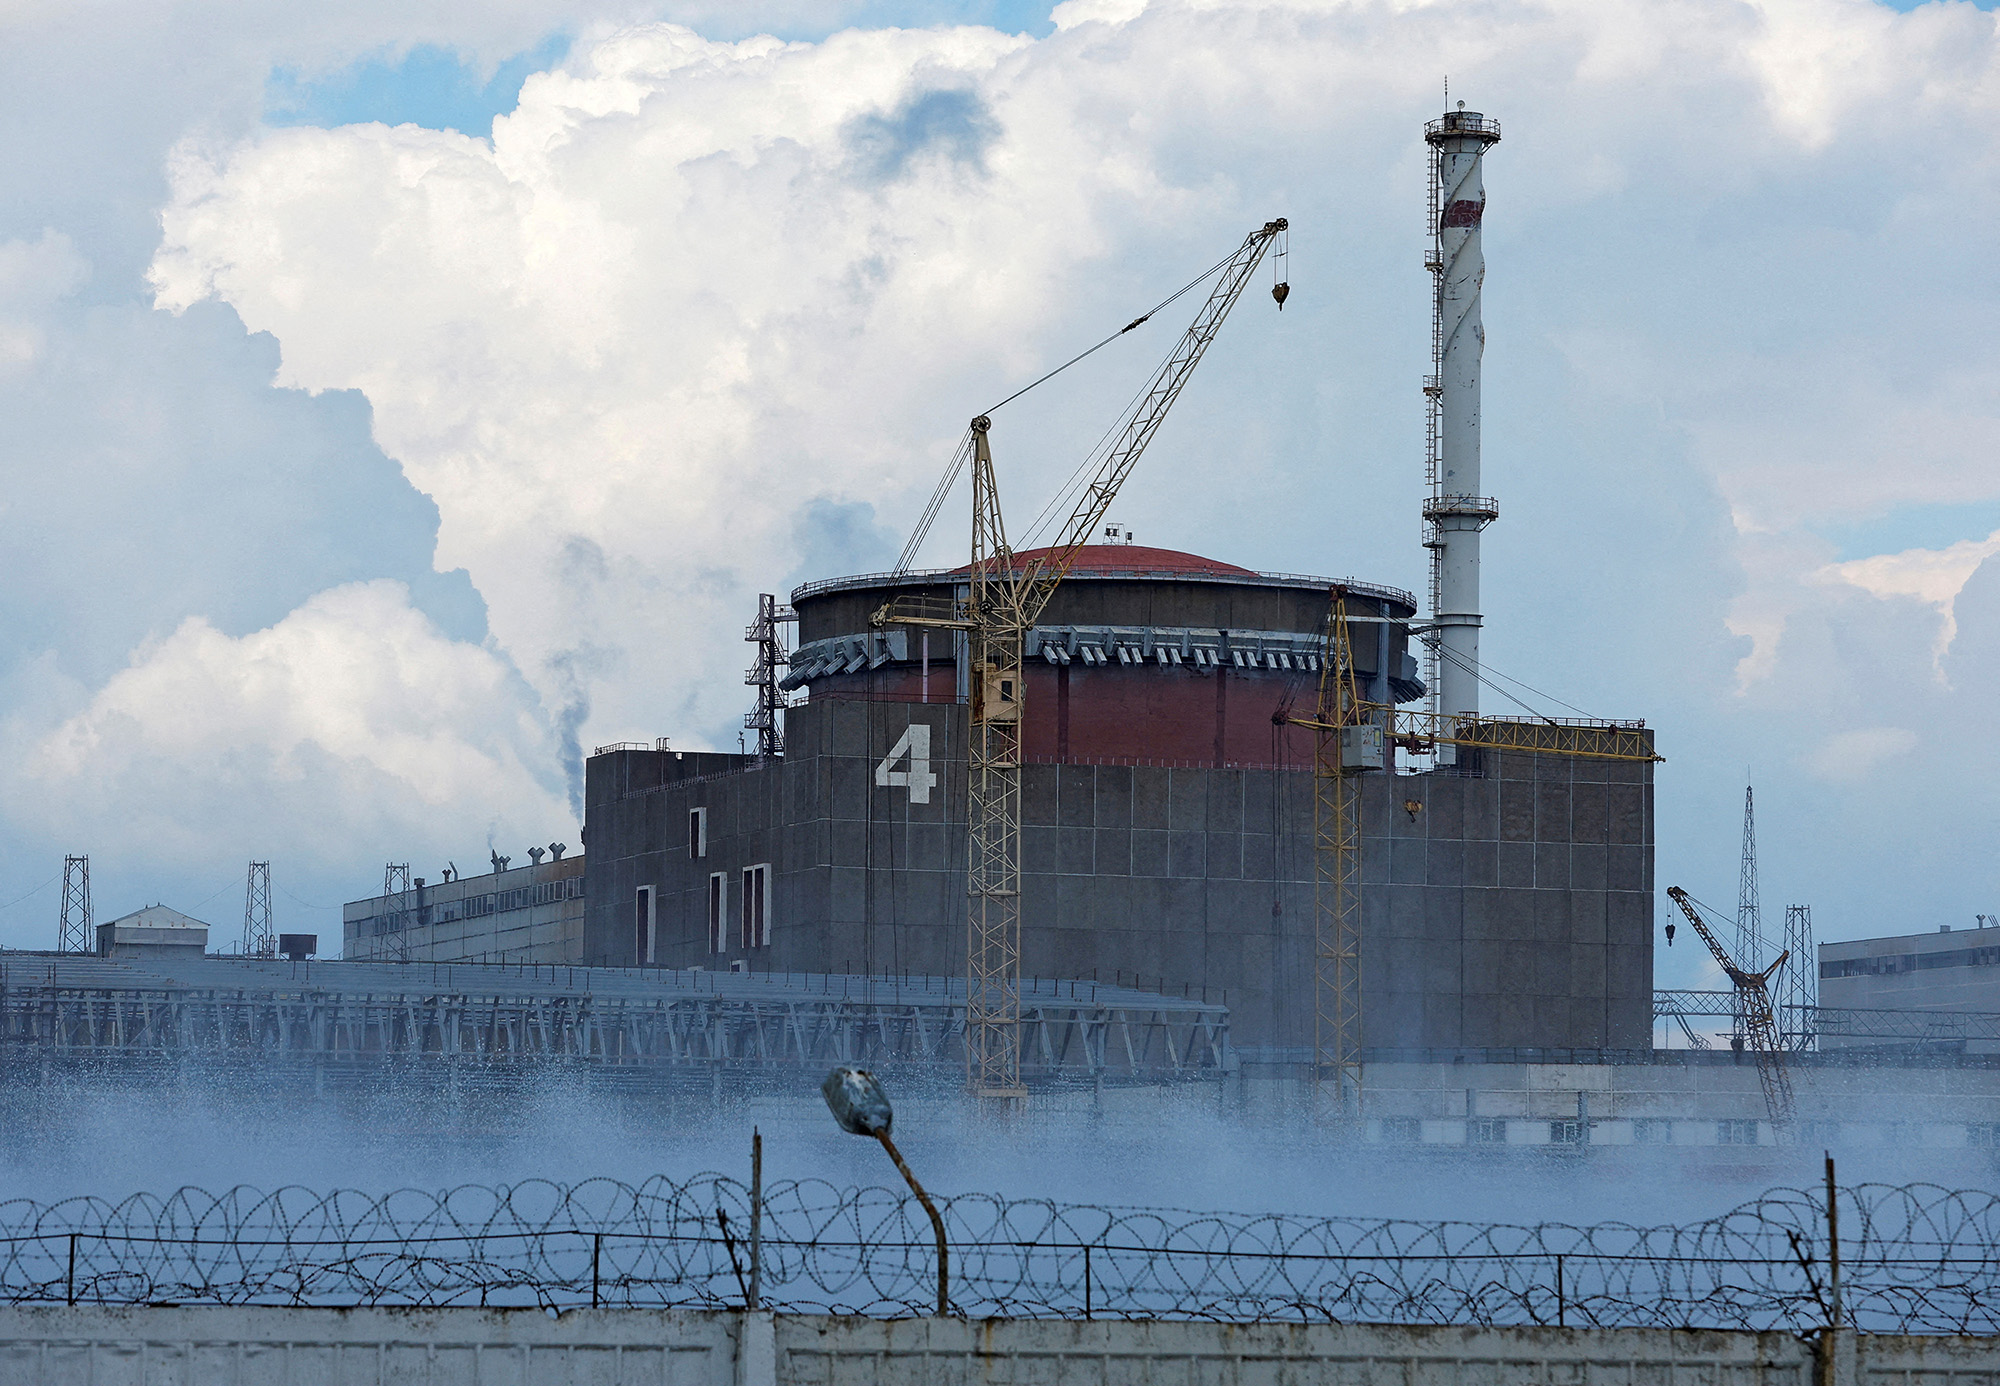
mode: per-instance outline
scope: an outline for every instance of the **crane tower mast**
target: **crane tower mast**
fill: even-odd
[[[1020,1040],[1021,932],[1020,904],[1021,730],[1024,706],[1023,654],[1027,636],[1108,510],[1273,242],[1289,227],[1282,217],[1253,230],[1224,265],[1193,322],[1158,371],[1074,503],[1054,544],[1017,558],[1007,536],[990,444],[991,418],[982,414],[971,423],[972,550],[965,610],[944,621],[880,610],[873,622],[954,626],[966,630],[971,673],[968,760],[968,906],[966,1044],[968,1089],[980,1097],[1008,1098],[1022,1096]],[[1287,285],[1273,291],[1282,307]]]
[[[1670,886],[1667,894],[1682,911],[1735,987],[1746,1040],[1754,1052],[1769,1114],[1774,1122],[1788,1123],[1794,1115],[1795,1099],[1785,1063],[1784,1052],[1768,989],[1769,978],[1789,959],[1785,953],[1761,972],[1751,972],[1739,967],[1709,929],[1687,893],[1679,886]]]

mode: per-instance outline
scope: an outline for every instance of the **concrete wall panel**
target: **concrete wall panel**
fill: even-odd
[[[591,758],[588,961],[630,962],[629,900],[635,883],[658,883],[666,965],[724,966],[740,957],[754,970],[954,970],[962,964],[964,913],[964,709],[956,704],[854,703],[812,701],[787,715],[791,755],[779,765],[718,757],[714,774],[677,776],[682,758],[646,751]],[[1634,981],[1651,961],[1650,844],[1612,839],[1650,834],[1649,784],[1610,763],[1485,752],[1461,773],[1363,778],[1361,861],[1366,1041],[1373,1047],[1578,1047],[1650,1034],[1650,993]],[[1232,1041],[1255,1062],[1287,1063],[1311,1043],[1315,801],[1310,773],[1218,767],[1028,764],[1023,771],[1024,968],[1035,976],[1141,975],[1170,990],[1231,989]],[[735,934],[741,867],[766,859],[779,877],[772,947],[744,953]],[[932,727],[929,795],[873,783],[875,765],[913,720]],[[706,953],[707,876],[713,869],[730,880],[730,950],[720,959]],[[711,856],[691,861],[684,844],[687,805],[710,805]],[[1391,975],[1416,978],[1393,1034],[1382,1028]],[[1389,938],[1411,943],[1408,956],[1381,953]],[[1574,948],[1621,949],[1577,963]],[[1571,840],[1600,821],[1596,842]],[[858,754],[811,754],[845,744]],[[1611,788],[1607,766],[1628,778]]]
[[[1193,1386],[1315,1381],[1363,1386],[1511,1386],[1515,1383],[1640,1386],[1971,1385],[2000,1373],[2000,1347],[1990,1338],[1839,1335],[1826,1349],[1789,1334],[1693,1330],[940,1319],[872,1320],[863,1318],[640,1310],[572,1310],[554,1318],[537,1310],[338,1310],[28,1306],[0,1309],[0,1386],[129,1382],[136,1386],[213,1382],[226,1386],[383,1386],[398,1380],[441,1386],[567,1386],[588,1381],[613,1386],[824,1386],[956,1383]]]

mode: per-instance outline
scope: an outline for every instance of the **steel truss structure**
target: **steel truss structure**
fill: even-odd
[[[160,985],[158,978],[35,977],[46,969],[14,962],[0,977],[0,1043],[16,1061],[33,1053],[86,1057],[204,1054],[354,1063],[441,1055],[500,1061],[563,1059],[612,1066],[902,1064],[954,1069],[964,1062],[965,1007],[955,986],[905,986],[859,978],[803,978],[797,988],[771,987],[763,997],[659,988],[650,995],[414,987]],[[1041,982],[1021,1009],[1022,1069],[1045,1080],[1215,1078],[1231,1066],[1226,1007],[1117,989],[1093,998],[1091,986]]]
[[[1420,755],[1438,743],[1465,748],[1559,754],[1578,758],[1649,762],[1665,761],[1654,749],[1653,736],[1642,720],[1608,721],[1589,719],[1522,718],[1489,716],[1461,717],[1396,707],[1387,733],[1397,744]],[[1370,706],[1377,714],[1388,711]]]
[[[1281,217],[1250,233],[1219,271],[1208,297],[1144,392],[1130,406],[1078,491],[1052,545],[1017,553],[1008,539],[990,443],[991,417],[983,413],[971,421],[960,455],[970,464],[972,488],[971,558],[961,610],[933,611],[918,603],[884,606],[870,619],[873,625],[941,626],[965,631],[969,654],[967,1004],[966,1070],[968,1091],[981,1097],[1010,1100],[1024,1095],[1020,1071],[1027,1042],[1020,992],[1022,967],[1020,914],[1021,726],[1026,699],[1022,668],[1026,639],[1084,546],[1094,537],[1114,500],[1270,247],[1289,227]],[[954,463],[917,532],[924,533],[957,469]],[[914,537],[902,560],[906,566],[920,539]],[[1150,312],[1121,329],[1128,332],[1150,318]]]
[[[276,952],[276,940],[273,932],[270,865],[268,861],[253,861],[248,864],[246,879],[246,909],[241,948],[245,956],[274,957]]]
[[[744,682],[756,690],[756,707],[743,718],[745,730],[756,732],[758,757],[763,760],[784,755],[784,734],[782,712],[789,705],[780,681],[790,658],[778,627],[797,618],[790,606],[780,606],[774,594],[760,594],[757,621],[746,629],[745,640],[753,646],[755,653]]]
[[[1349,740],[1359,728],[1362,711],[1354,673],[1344,588],[1335,586],[1328,620],[1315,719],[1315,954],[1314,1083],[1332,1085],[1331,1095],[1340,1111],[1360,1113],[1362,1026],[1360,962],[1359,837],[1359,767],[1350,764]]]
[[[58,951],[68,953],[93,953],[96,947],[90,884],[89,856],[65,856],[62,903],[59,918]]]
[[[1839,1008],[1786,1004],[1780,1008],[1787,1020],[1786,1034],[1802,1033],[1840,1045],[1956,1045],[1967,1041],[2000,1043],[2000,1012],[1953,1012],[1890,1008]],[[1735,1017],[1737,995],[1732,991],[1655,990],[1653,1008],[1656,1021],[1703,1017]]]
[[[407,959],[409,947],[408,930],[419,925],[418,898],[413,885],[410,863],[391,863],[385,864],[385,878],[383,894],[386,904],[383,918],[388,942],[381,948],[384,956],[400,961]]]

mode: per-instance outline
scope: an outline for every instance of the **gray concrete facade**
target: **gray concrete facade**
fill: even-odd
[[[572,856],[432,883],[419,877],[406,897],[377,896],[344,904],[342,957],[351,961],[396,960],[419,962],[580,963],[585,959],[583,938],[585,866],[581,858]]]
[[[965,716],[959,704],[819,697],[787,712],[785,759],[618,749],[587,761],[587,963],[828,973],[959,973],[965,951]],[[1366,776],[1363,795],[1364,1036],[1371,1049],[1647,1049],[1651,1033],[1653,818],[1651,765],[1484,749],[1450,773]],[[1310,1056],[1314,925],[1313,778],[1307,771],[1242,765],[1045,763],[1024,765],[1022,852],[1025,973],[1101,980],[1227,1002],[1236,1052],[1250,1062],[1296,1063]],[[746,889],[768,868],[764,925],[745,920]],[[913,726],[930,747],[926,764],[908,752]]]
[[[611,1386],[845,1386],[849,1383],[1115,1383],[1390,1382],[1449,1380],[1465,1386],[1525,1382],[1642,1382],[1666,1386],[1857,1386],[1873,1382],[1991,1382],[2000,1366],[1995,1340],[1975,1337],[1825,1334],[1810,1342],[1790,1333],[1634,1328],[1487,1327],[862,1318],[713,1311],[616,1309],[430,1310],[36,1305],[0,1307],[0,1386],[215,1383],[219,1386],[374,1386],[421,1381],[436,1386],[563,1386],[586,1381]]]
[[[1943,928],[1936,932],[1825,943],[1818,945],[1819,1005],[1832,1009],[1889,1009],[2000,1012],[2000,928],[1991,924],[1973,929]]]

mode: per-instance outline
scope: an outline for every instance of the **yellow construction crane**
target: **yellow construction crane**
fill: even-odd
[[[1737,993],[1747,1041],[1754,1051],[1769,1114],[1774,1123],[1788,1123],[1794,1118],[1795,1100],[1766,983],[1789,959],[1788,951],[1761,972],[1749,972],[1736,964],[1705,923],[1691,899],[1681,887],[1671,885],[1666,893],[1685,915],[1731,981]]]
[[[1366,769],[1384,767],[1381,723],[1367,721],[1369,706],[1360,700],[1354,673],[1345,586],[1335,584],[1332,592],[1315,719],[1315,945],[1314,1082],[1335,1084],[1334,1096],[1341,1110],[1359,1112],[1361,1044],[1359,846],[1359,774]]]
[[[872,624],[945,626],[966,631],[970,666],[968,773],[968,902],[966,1051],[968,1090],[981,1097],[1010,1098],[1026,1095],[1020,1078],[1021,950],[1020,890],[1021,732],[1025,690],[1022,667],[1026,637],[1091,537],[1267,251],[1289,226],[1281,217],[1251,232],[1226,262],[1199,312],[1151,383],[1083,489],[1052,545],[1016,555],[1007,538],[990,447],[991,419],[986,413],[972,420],[967,441],[972,475],[972,538],[968,588],[960,609],[942,615],[886,604],[872,615]],[[1282,309],[1289,285],[1278,284],[1272,293]],[[925,521],[942,498],[942,486]]]
[[[1412,625],[1388,616],[1352,617],[1346,607],[1347,588],[1332,586],[1316,708],[1311,716],[1278,715],[1281,721],[1314,731],[1315,816],[1314,1083],[1329,1087],[1340,1113],[1358,1118],[1362,1091],[1362,961],[1359,811],[1360,775],[1369,770],[1387,770],[1396,745],[1424,755],[1440,745],[1623,761],[1660,762],[1641,726],[1615,723],[1561,722],[1546,718],[1463,717],[1394,708],[1359,698],[1348,625],[1354,620]]]

